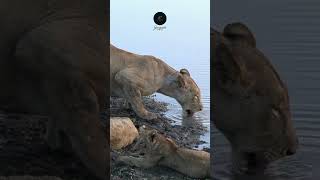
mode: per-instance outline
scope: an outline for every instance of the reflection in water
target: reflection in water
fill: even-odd
[[[182,126],[187,127],[191,127],[198,126],[201,122],[196,119],[198,118],[192,117],[184,117],[182,121]]]
[[[228,143],[221,133],[214,128],[212,130],[212,135],[213,139],[212,146],[214,156],[212,168],[214,172],[215,179],[223,180],[238,179],[251,180],[249,179],[270,180],[299,180],[320,179],[319,172],[320,158],[320,154],[319,150],[320,146],[319,136],[320,128],[320,93],[320,73],[319,69],[320,65],[320,10],[320,1],[316,0],[283,0],[279,1],[275,0],[264,1],[248,0],[244,1],[228,0],[216,0],[213,7],[214,17],[212,23],[214,27],[220,30],[228,23],[235,21],[240,21],[245,23],[252,29],[256,36],[257,40],[257,45],[269,58],[282,78],[288,86],[291,105],[292,117],[296,128],[300,143],[300,147],[297,154],[291,157],[282,159],[270,165],[264,173],[253,176],[233,176],[230,169],[230,148]]]

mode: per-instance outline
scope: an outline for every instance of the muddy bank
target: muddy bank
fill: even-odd
[[[122,99],[110,98],[110,113],[112,117],[119,116],[129,117],[133,120],[134,124],[138,127],[143,125],[147,125],[152,127],[163,133],[168,137],[172,138],[180,147],[194,148],[201,144],[205,143],[200,141],[198,137],[199,137],[207,130],[202,124],[194,122],[191,126],[186,127],[178,125],[172,125],[173,121],[167,118],[163,115],[167,110],[167,104],[162,102],[158,102],[152,97],[148,97],[143,99],[146,107],[149,111],[159,113],[161,114],[161,118],[152,121],[144,120],[136,116],[132,110],[124,108]],[[131,179],[135,180],[146,179],[160,179],[167,180],[172,179],[176,180],[183,179],[192,179],[185,176],[170,169],[163,167],[159,167],[151,168],[146,170],[139,168],[132,167],[124,165],[116,164],[116,158],[120,155],[126,155],[132,152],[131,147],[133,146],[129,146],[124,149],[120,151],[111,151],[111,179],[114,180]],[[209,151],[208,149],[205,151]]]

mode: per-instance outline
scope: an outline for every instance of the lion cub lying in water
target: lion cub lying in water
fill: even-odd
[[[174,141],[168,138],[161,134],[156,130],[143,126],[139,128],[140,132],[139,138],[134,148],[142,142],[146,147],[144,150],[144,155],[139,157],[129,156],[120,156],[118,161],[129,165],[138,167],[143,168],[150,168],[157,165],[164,166],[171,168],[181,173],[194,178],[205,178],[210,176],[210,156],[208,152],[188,149],[178,147]]]

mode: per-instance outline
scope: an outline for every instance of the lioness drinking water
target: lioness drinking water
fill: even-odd
[[[181,173],[194,178],[204,178],[210,176],[210,155],[208,152],[189,149],[183,148],[178,147],[173,140],[167,138],[156,130],[152,129],[143,126],[140,128],[140,135],[137,144],[143,142],[146,148],[142,150],[144,150],[144,156],[137,157],[131,156],[120,156],[118,161],[129,165],[144,168],[150,168],[157,165],[164,166],[171,168]]]
[[[110,80],[111,96],[123,97],[130,103],[133,109],[137,114],[140,117],[144,119],[153,119],[157,118],[157,114],[147,111],[144,106],[141,97],[150,95],[156,92],[175,98],[182,107],[184,116],[192,116],[194,113],[202,110],[202,106],[200,90],[196,83],[191,77],[187,69],[181,69],[180,72],[174,69],[161,60],[152,56],[134,54],[120,49],[110,44]]]
[[[245,168],[240,167],[244,164],[249,168],[263,167],[267,164],[285,156],[295,154],[298,144],[297,138],[291,117],[288,91],[285,84],[267,58],[256,46],[256,40],[253,34],[248,27],[241,23],[233,23],[226,26],[222,33],[211,29],[211,61],[213,64],[213,92],[214,105],[213,112],[214,116],[212,121],[231,143],[235,167],[234,170],[238,171]]]

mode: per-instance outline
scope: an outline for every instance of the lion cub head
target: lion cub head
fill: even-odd
[[[164,155],[169,154],[176,150],[178,147],[174,141],[169,138],[166,137],[160,133],[155,129],[153,129],[144,125],[139,128],[139,137],[144,144],[145,144],[148,149],[152,151],[148,153],[159,154]]]
[[[214,68],[213,74],[214,82],[213,86],[214,90],[213,96],[214,102],[213,112],[215,125],[227,138],[231,144],[234,156],[234,160],[240,164],[243,160],[247,161],[248,166],[256,167],[258,163],[265,164],[285,156],[295,154],[298,144],[298,142],[292,120],[290,111],[288,91],[285,85],[267,58],[256,47],[256,42],[254,36],[246,26],[240,23],[235,23],[226,26],[223,33],[212,30],[211,33],[212,60]]]

